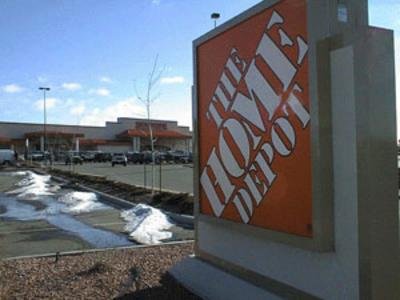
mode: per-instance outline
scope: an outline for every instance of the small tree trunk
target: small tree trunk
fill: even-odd
[[[150,139],[151,153],[151,191],[153,195],[154,193],[154,171],[154,165],[155,161],[154,156],[154,144],[153,133],[151,124],[150,113],[150,106],[149,104],[147,108],[148,118],[148,122]]]

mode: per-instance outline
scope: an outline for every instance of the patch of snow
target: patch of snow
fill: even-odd
[[[122,212],[121,216],[127,223],[124,228],[125,232],[129,233],[129,236],[136,241],[142,244],[159,244],[163,240],[168,239],[172,237],[172,233],[167,230],[173,226],[168,217],[160,210],[144,204],[137,204],[134,208]]]
[[[51,185],[50,183],[51,175],[39,175],[30,171],[25,172],[15,172],[16,176],[20,176],[25,175],[25,177],[16,185],[21,187],[6,193],[12,195],[17,195],[18,198],[25,198],[27,197],[32,198],[36,198],[40,196],[51,196],[61,188],[57,185]]]
[[[25,176],[29,173],[26,171],[15,171],[17,172],[12,172],[12,174],[10,175],[15,176]]]
[[[63,212],[75,214],[83,213],[106,208],[106,206],[99,202],[96,194],[89,192],[81,192],[75,191],[67,194],[59,198],[58,200],[64,203],[66,207],[62,209]]]

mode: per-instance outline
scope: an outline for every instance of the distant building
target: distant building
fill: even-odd
[[[92,151],[117,152],[140,151],[150,149],[150,139],[148,123],[147,119],[122,118],[118,118],[116,122],[106,122],[105,126],[91,126],[69,125],[47,124],[47,149],[55,154],[69,150]],[[0,148],[12,148],[20,153],[24,153],[28,144],[29,151],[44,151],[44,128],[43,124],[0,122]],[[188,127],[181,126],[175,121],[151,120],[153,136],[155,143],[155,149],[160,151],[171,150],[183,150],[187,151],[191,149],[192,133]]]

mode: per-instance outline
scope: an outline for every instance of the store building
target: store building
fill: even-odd
[[[43,124],[24,123],[4,122],[0,122],[0,148],[10,148],[15,150],[19,153],[24,153],[27,149],[30,151],[42,151],[46,148],[56,154],[70,150],[89,151],[118,152],[141,151],[150,149],[150,143],[149,124],[148,119],[118,118],[116,122],[106,122],[105,126],[91,126],[69,125],[47,124],[46,129],[46,136]],[[191,151],[192,139],[192,133],[188,127],[178,125],[177,121],[154,120],[150,120],[155,148],[160,151],[175,150]]]

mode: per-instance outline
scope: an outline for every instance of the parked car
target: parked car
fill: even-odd
[[[67,156],[65,161],[65,165],[69,165],[74,164],[74,165],[78,164],[82,165],[83,163],[83,161],[82,157],[76,154],[72,154]]]
[[[192,152],[186,152],[184,155],[179,158],[179,162],[186,164],[194,162],[193,161],[193,157]]]
[[[0,152],[0,165],[7,165],[5,164],[11,165],[16,163],[16,156],[15,151],[14,151],[10,149],[1,149]]]
[[[189,160],[187,152],[180,150],[177,150],[173,151],[169,151],[167,152],[166,161],[168,162],[181,163],[185,162]]]
[[[111,161],[112,167],[113,167],[118,164],[120,164],[126,166],[127,166],[127,162],[128,163],[126,155],[123,153],[115,153],[112,155],[112,159]]]
[[[127,152],[126,154],[128,162],[129,163],[138,164],[138,163],[142,164],[143,162],[143,156],[141,152],[140,152],[134,151],[136,152]]]
[[[159,151],[157,152],[156,153],[156,162],[158,163],[165,162],[167,159],[167,152]]]
[[[87,152],[82,152],[80,155],[83,160],[83,161],[88,162],[93,162],[95,159],[96,152],[89,151]]]
[[[151,151],[142,151],[141,154],[141,161],[140,163],[148,164],[152,162],[152,155]]]
[[[29,154],[29,158],[33,161],[43,161],[45,156],[44,152],[40,151],[32,151],[30,155]]]
[[[56,154],[55,152],[54,159],[54,160],[60,162],[65,161],[68,155],[68,153],[66,152],[57,152]]]
[[[98,152],[96,154],[95,152],[94,158],[94,162],[110,162],[112,159],[112,155],[110,153]]]

